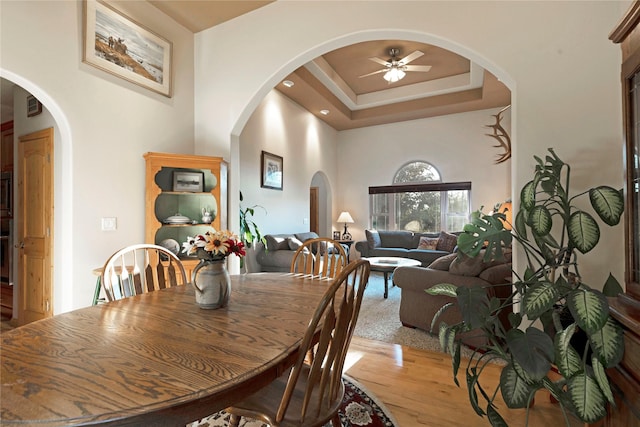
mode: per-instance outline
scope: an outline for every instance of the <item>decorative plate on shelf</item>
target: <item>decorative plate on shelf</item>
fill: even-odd
[[[178,255],[180,251],[180,245],[176,240],[172,239],[165,239],[159,243],[159,245],[169,250],[175,254],[176,255]]]
[[[166,218],[163,222],[166,224],[185,224],[192,223],[191,219],[179,213],[177,213],[174,215]]]

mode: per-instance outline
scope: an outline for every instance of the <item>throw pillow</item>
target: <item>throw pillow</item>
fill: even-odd
[[[287,238],[283,236],[271,235],[266,235],[265,238],[267,245],[267,251],[288,250],[290,246],[288,245]]]
[[[440,238],[434,238],[426,237],[422,236],[424,237],[420,237],[419,245],[418,245],[417,249],[428,250],[435,250],[437,246],[439,239]]]
[[[460,254],[460,256],[457,256],[450,265],[449,272],[456,275],[467,276],[478,276],[484,269],[483,260],[483,256],[479,255],[473,258],[463,254]]]
[[[458,237],[454,234],[449,233],[441,230],[440,236],[439,234],[436,250],[440,250],[448,252],[453,252],[457,244],[457,239]]]
[[[376,230],[365,230],[366,238],[368,243],[369,249],[373,249],[381,246],[381,242],[379,234]]]
[[[432,269],[444,271],[448,271],[452,262],[457,258],[457,254],[453,253],[453,254],[446,255],[438,258],[431,263],[428,267]]]
[[[303,242],[302,242],[298,239],[296,237],[292,237],[287,239],[288,246],[290,250],[294,251],[296,250],[303,245]]]

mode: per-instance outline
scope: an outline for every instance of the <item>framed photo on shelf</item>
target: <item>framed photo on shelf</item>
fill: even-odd
[[[283,157],[263,151],[261,152],[261,187],[279,190],[283,190]]]
[[[173,191],[178,192],[204,192],[204,172],[199,172],[173,171]]]
[[[171,98],[172,65],[172,43],[132,20],[120,12],[105,3],[95,0],[85,0],[84,15],[84,37],[83,62],[126,80]]]
[[[333,231],[333,240],[341,240],[341,236],[340,231]]]

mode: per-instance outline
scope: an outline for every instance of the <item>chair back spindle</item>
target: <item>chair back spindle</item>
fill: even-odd
[[[139,244],[123,248],[116,252],[108,259],[103,268],[101,279],[108,300],[112,301],[148,292],[188,283],[186,273],[181,261],[175,254],[162,246],[146,244]]]

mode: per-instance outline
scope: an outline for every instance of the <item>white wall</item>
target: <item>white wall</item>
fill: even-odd
[[[91,270],[102,265],[108,256],[123,246],[144,241],[144,152],[151,151],[193,153],[194,123],[193,91],[194,35],[145,2],[118,2],[114,5],[133,19],[173,42],[173,67],[174,97],[167,98],[82,63],[82,1],[46,1],[4,2],[0,4],[0,75],[18,84],[37,97],[50,112],[59,129],[55,142],[55,197],[54,314],[91,304],[95,280]],[[118,230],[114,232],[101,232],[101,217],[118,217]]]
[[[513,90],[512,135],[514,143],[513,188],[520,188],[532,172],[532,157],[555,145],[564,159],[574,164],[576,188],[602,182],[622,187],[622,131],[619,71],[620,49],[606,38],[625,10],[629,2],[491,2],[383,1],[373,2],[279,1],[194,36],[144,1],[118,1],[113,4],[129,16],[173,42],[174,96],[169,99],[82,63],[82,1],[0,1],[0,76],[15,82],[39,98],[55,120],[60,133],[55,159],[56,189],[56,236],[54,313],[88,305],[96,278],[90,272],[118,247],[144,240],[143,152],[154,151],[219,155],[230,159],[230,212],[238,212],[237,190],[247,187],[246,202],[252,204],[252,192],[265,192],[253,175],[241,167],[240,134],[252,113],[277,82],[300,65],[334,48],[376,38],[399,38],[437,44],[478,62],[504,81]],[[280,214],[281,195],[295,191],[293,203],[306,192],[314,171],[310,160],[319,151],[290,147],[284,150],[278,138],[263,142],[267,151],[285,154],[285,174],[302,164],[306,175],[301,183],[285,181],[285,191],[279,196],[272,189],[265,200]],[[609,270],[622,277],[623,230],[621,225],[603,237],[591,269],[582,268],[584,277],[593,272],[594,284],[601,282]],[[117,216],[119,229],[115,232],[100,232],[100,217]],[[302,227],[302,208],[297,207],[290,224]],[[328,176],[334,176],[327,165],[339,157],[335,152],[331,160],[322,160]],[[284,220],[278,219],[274,231],[285,229]],[[238,215],[229,215],[232,227],[237,227]],[[317,137],[300,133],[307,142]],[[250,155],[258,159],[259,147]],[[341,186],[332,186],[336,196]]]
[[[309,190],[315,173],[321,171],[327,176],[330,182],[329,190],[335,191],[335,180],[337,176],[336,149],[337,132],[276,90],[272,90],[258,107],[246,125],[240,137],[240,150],[241,190],[244,198],[243,207],[248,207],[258,203],[266,209],[267,214],[261,209],[257,209],[254,219],[264,234],[302,232],[309,231]],[[283,191],[260,188],[260,159],[262,150],[283,157]]]
[[[340,192],[338,204],[350,212],[355,222],[349,228],[355,240],[365,240],[364,229],[369,228],[369,186],[392,185],[395,173],[408,162],[418,160],[429,162],[439,171],[443,182],[472,181],[472,211],[484,207],[487,213],[494,205],[511,197],[510,160],[500,164],[493,164],[500,151],[494,148],[495,140],[485,135],[489,130],[484,126],[495,123],[493,116],[501,109],[492,109],[344,131],[339,133]],[[501,123],[509,130],[509,114]]]
[[[398,38],[436,44],[476,61],[499,78],[512,90],[513,188],[518,190],[530,178],[534,154],[542,154],[553,145],[564,159],[588,170],[573,180],[576,187],[605,183],[618,187],[622,187],[622,132],[619,70],[621,59],[620,47],[610,42],[607,36],[626,10],[628,2],[601,1],[587,2],[556,1],[552,2],[469,2],[423,1],[331,2],[311,1],[299,2],[279,1],[196,35],[196,118],[195,123],[196,151],[217,150],[234,153],[235,139],[259,102],[277,82],[299,66],[325,52],[360,41],[383,38]],[[582,273],[595,286],[600,286],[610,270],[620,279],[623,275],[623,228],[622,224],[603,236],[590,266],[583,266]],[[238,162],[231,157],[231,180],[237,183],[241,180]],[[233,78],[229,78],[227,68],[220,66],[221,59],[234,65]],[[516,267],[521,270],[525,266],[516,259]],[[232,200],[230,206],[233,211],[238,204]]]

